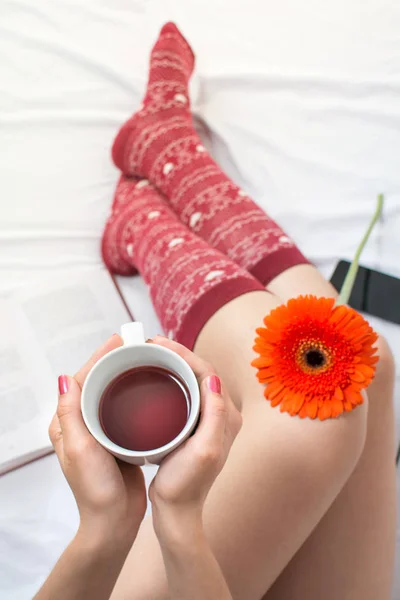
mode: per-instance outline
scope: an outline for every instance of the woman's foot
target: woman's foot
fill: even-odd
[[[143,177],[149,177],[152,165],[159,151],[163,150],[164,143],[170,136],[170,132],[181,130],[191,129],[191,116],[189,95],[188,90],[189,80],[194,69],[195,57],[188,43],[173,23],[167,23],[161,30],[159,37],[151,52],[150,61],[149,77],[145,96],[139,109],[123,126],[117,136],[113,145],[112,154],[114,162],[121,171],[128,175]]]
[[[154,193],[159,196],[153,187],[149,185],[147,181],[136,178],[130,178],[122,175],[117,184],[112,205],[111,213],[106,223],[105,229],[102,236],[101,249],[103,260],[109,270],[113,273],[119,275],[134,275],[138,273],[136,268],[131,261],[127,260],[122,247],[119,242],[124,224],[124,215],[126,210],[131,204],[135,206],[138,199],[145,198],[150,194]]]

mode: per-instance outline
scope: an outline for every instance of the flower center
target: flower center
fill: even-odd
[[[327,370],[331,365],[331,354],[326,346],[320,342],[307,340],[302,342],[297,349],[295,356],[296,363],[302,371],[311,374],[318,374]]]
[[[324,365],[326,360],[325,356],[321,351],[317,350],[310,350],[305,352],[305,360],[308,366],[316,368]]]

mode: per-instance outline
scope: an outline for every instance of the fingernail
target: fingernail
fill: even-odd
[[[208,383],[210,391],[214,393],[220,394],[221,392],[221,382],[219,377],[215,375],[209,377],[209,381]]]
[[[146,341],[146,343],[153,343],[153,339],[152,338],[148,338]]]
[[[66,394],[68,392],[69,386],[68,377],[65,375],[60,375],[58,379],[58,383],[59,391],[60,395]]]

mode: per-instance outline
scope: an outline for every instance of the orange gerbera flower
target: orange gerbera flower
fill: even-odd
[[[265,327],[258,329],[254,349],[260,356],[251,363],[258,369],[257,376],[260,382],[267,384],[264,394],[274,407],[280,405],[280,411],[303,417],[325,419],[338,416],[345,411],[350,411],[363,402],[361,391],[369,385],[374,377],[377,360],[375,343],[378,337],[366,320],[353,309],[345,305],[336,306],[333,298],[320,298],[310,295],[289,300],[288,304],[277,307],[264,320]]]

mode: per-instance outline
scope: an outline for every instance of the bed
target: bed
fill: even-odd
[[[162,22],[174,19],[190,40],[198,56],[197,71],[192,83],[192,96],[199,127],[210,150],[231,176],[277,219],[327,277],[340,258],[351,258],[373,211],[377,193],[385,192],[384,214],[363,256],[363,264],[400,277],[400,5],[390,0],[338,0],[330,3],[258,0],[235,0],[115,0],[111,3],[100,0],[2,0],[0,16],[0,291],[7,291],[39,276],[72,268],[79,270],[100,263],[99,242],[118,173],[111,163],[109,150],[116,130],[139,103],[144,86],[149,49]],[[74,502],[53,455],[0,478],[0,597],[9,600],[25,600],[33,595],[75,530],[77,515]],[[143,320],[150,336],[160,329],[142,282],[135,278],[120,281],[135,318]],[[375,320],[374,325],[389,339],[399,365],[400,327]],[[400,382],[398,374],[396,393],[397,415],[400,411]],[[396,581],[392,599],[400,599],[400,581]],[[149,470],[145,473],[149,481],[155,471]],[[397,573],[400,573],[400,539]]]

